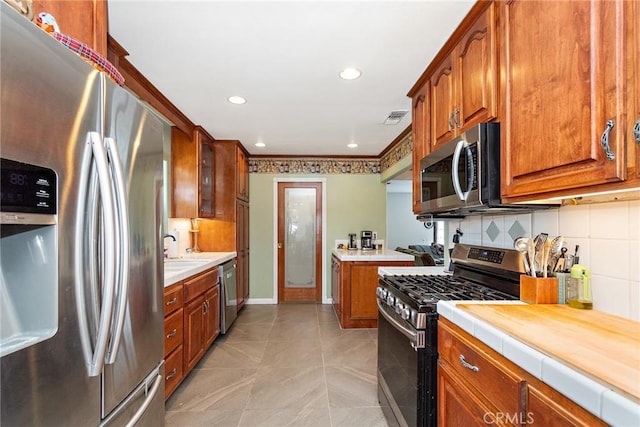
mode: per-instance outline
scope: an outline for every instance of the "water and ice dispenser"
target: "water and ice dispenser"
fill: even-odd
[[[0,166],[1,179],[0,186],[1,197],[0,208],[0,357],[4,356],[50,338],[56,333],[58,322],[58,262],[57,227],[57,177],[53,170],[2,158]]]

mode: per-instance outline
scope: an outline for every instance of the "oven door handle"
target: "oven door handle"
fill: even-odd
[[[425,348],[425,343],[424,332],[420,331],[415,331],[411,329],[406,327],[399,322],[392,316],[388,313],[387,313],[380,300],[376,299],[377,304],[379,313],[388,321],[399,331],[411,341],[411,345],[416,351],[421,348]]]

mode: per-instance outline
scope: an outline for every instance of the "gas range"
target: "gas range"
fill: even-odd
[[[378,394],[380,405],[390,425],[424,426],[437,426],[437,337],[438,325],[437,302],[443,300],[517,300],[519,296],[519,277],[525,272],[521,254],[511,249],[501,249],[457,244],[451,254],[453,274],[421,275],[411,275],[402,270],[399,275],[383,275],[376,290],[378,311]]]
[[[519,277],[524,271],[521,254],[514,250],[482,247],[457,244],[451,256],[454,265],[453,274],[435,275],[409,275],[383,276],[376,291],[379,302],[391,308],[402,318],[418,329],[424,329],[424,317],[420,313],[435,313],[437,302],[441,300],[515,300],[519,298]]]

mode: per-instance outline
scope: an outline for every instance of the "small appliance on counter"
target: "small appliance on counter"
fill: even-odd
[[[350,250],[356,250],[358,249],[357,244],[356,234],[354,233],[349,233],[349,240],[347,249]]]
[[[374,249],[373,242],[373,232],[371,231],[361,231],[361,249],[364,250],[372,250]]]

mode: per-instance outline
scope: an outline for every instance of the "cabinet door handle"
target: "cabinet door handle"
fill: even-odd
[[[206,300],[203,305],[204,305],[204,314],[208,314],[209,309],[209,305],[208,300]]]
[[[455,129],[453,122],[453,113],[454,115],[453,111],[450,115],[448,120],[449,130],[452,131]]]
[[[633,130],[634,140],[635,138],[636,143],[640,144],[640,117],[635,123]]]
[[[615,160],[615,154],[611,150],[609,142],[609,135],[611,131],[615,125],[613,120],[608,120],[606,124],[606,128],[603,133],[601,139],[601,146],[608,160]]]
[[[166,302],[167,307],[168,306],[173,304],[177,302],[177,298],[175,296],[174,298]]]
[[[167,380],[169,380],[177,375],[177,368],[175,368],[164,378]]]
[[[460,112],[459,108],[457,107],[454,111],[452,117],[453,117],[453,121],[455,125],[455,127],[459,128],[461,127],[458,119],[458,115]]]
[[[177,332],[178,331],[174,328],[169,334],[167,334],[166,338],[168,339],[173,337],[176,336]]]
[[[476,366],[471,364],[466,361],[464,355],[460,354],[459,357],[459,359],[463,367],[469,369],[474,372],[479,372],[479,368]]]

